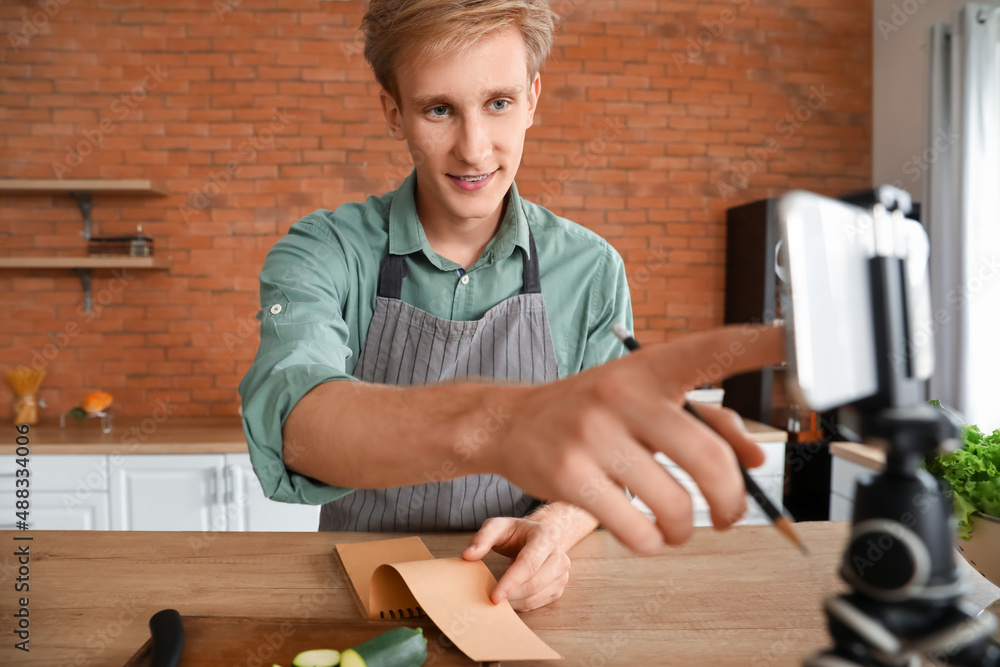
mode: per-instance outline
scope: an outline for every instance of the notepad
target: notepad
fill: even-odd
[[[351,584],[352,593],[362,615],[376,619],[403,619],[426,614],[456,646],[472,660],[484,662],[494,661],[562,659],[560,655],[543,642],[518,616],[507,600],[495,605],[488,597],[497,581],[482,560],[468,561],[461,558],[434,558],[418,536],[395,539],[336,545],[336,552]]]

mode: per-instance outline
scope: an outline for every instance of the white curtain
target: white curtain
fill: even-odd
[[[935,370],[928,395],[958,409],[968,423],[976,424],[987,433],[1000,426],[1000,6],[971,3],[953,15],[952,25],[936,24],[931,32],[931,98],[928,154],[933,156],[928,171],[926,223],[931,243],[931,271],[935,342]]]

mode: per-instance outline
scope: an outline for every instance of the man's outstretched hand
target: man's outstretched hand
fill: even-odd
[[[784,362],[784,327],[738,325],[688,335],[665,344],[650,345],[617,360],[560,381],[519,389],[510,407],[511,416],[482,451],[484,469],[501,474],[537,498],[566,501],[588,511],[629,548],[638,554],[652,554],[666,544],[682,544],[693,532],[692,498],[652,455],[661,451],[690,475],[708,502],[715,528],[726,529],[744,513],[746,493],[737,459],[750,468],[763,463],[763,452],[750,440],[740,418],[729,409],[697,408],[711,429],[683,410],[685,392],[694,386]],[[645,503],[657,518],[654,525],[626,498],[624,486]]]

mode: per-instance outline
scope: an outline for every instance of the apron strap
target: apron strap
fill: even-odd
[[[397,300],[401,299],[403,279],[407,276],[407,269],[404,255],[397,255],[389,254],[382,261],[380,269],[378,288],[378,296]],[[529,241],[530,255],[524,248],[520,247],[523,264],[523,284],[524,294],[541,293],[538,258],[533,235],[529,225]]]
[[[529,237],[530,259],[526,254],[524,249],[520,247],[523,264],[523,283],[524,293],[528,294],[541,293],[540,283],[538,258],[532,231],[529,225]]]
[[[405,260],[405,256],[389,254],[382,260],[378,286],[378,296],[400,300],[401,298],[403,278],[407,275],[407,269]]]

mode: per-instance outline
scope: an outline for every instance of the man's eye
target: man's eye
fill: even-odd
[[[509,104],[509,100],[494,100],[491,104],[492,109],[497,111],[505,109]]]
[[[447,114],[448,108],[445,106],[438,106],[431,109],[430,112],[432,116],[443,116]]]

